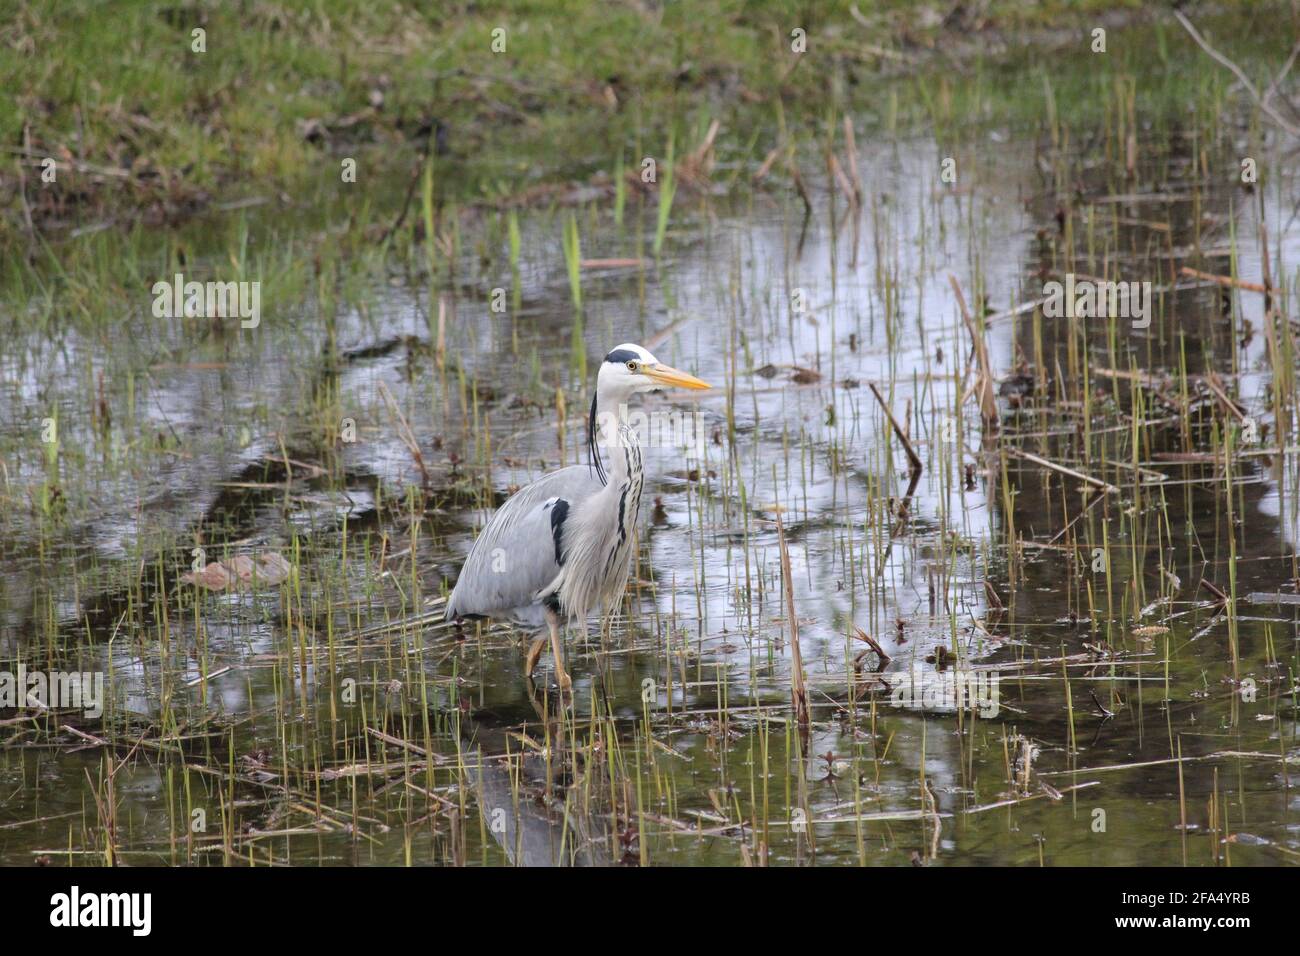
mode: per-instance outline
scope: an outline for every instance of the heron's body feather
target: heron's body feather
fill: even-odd
[[[641,450],[631,429],[625,426],[618,429],[618,439],[610,451],[611,465],[609,483],[585,500],[571,504],[559,544],[564,558],[554,578],[538,595],[542,601],[554,596],[569,618],[585,626],[586,616],[596,610],[607,615],[621,599],[625,587],[636,534],[644,475]]]
[[[472,546],[447,605],[446,619],[478,615],[514,621],[521,624],[540,625],[545,618],[536,594],[552,582],[560,571],[550,515],[558,499],[568,503],[569,515],[563,524],[573,520],[574,511],[604,488],[587,465],[573,465],[541,477],[509,497],[493,515]]]

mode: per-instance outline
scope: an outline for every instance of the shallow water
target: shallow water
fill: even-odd
[[[643,266],[585,269],[579,341],[559,239],[566,210],[521,212],[522,258],[514,276],[493,217],[467,222],[454,283],[431,295],[425,277],[397,270],[353,295],[268,313],[254,334],[183,321],[159,330],[145,298],[109,341],[36,329],[0,366],[0,431],[8,448],[0,575],[0,658],[35,669],[103,671],[109,688],[104,717],[0,710],[0,862],[103,863],[110,840],[124,863],[579,863],[1279,864],[1297,860],[1296,603],[1247,602],[1250,592],[1296,594],[1297,466],[1294,420],[1278,440],[1262,298],[1176,277],[1180,264],[1225,274],[1234,234],[1238,275],[1259,281],[1258,196],[1197,172],[1193,149],[1212,148],[1217,169],[1232,167],[1232,150],[1175,136],[1144,153],[1138,177],[1126,182],[1096,135],[1071,155],[1073,218],[1058,224],[1052,147],[1031,130],[989,128],[953,188],[938,179],[943,150],[928,136],[880,139],[861,149],[862,211],[814,183],[812,217],[784,185],[680,200],[661,262],[652,260],[653,206],[630,205],[620,227],[602,202],[577,210],[584,258],[641,257]],[[698,416],[704,438],[697,454],[672,443],[650,447],[640,546],[623,614],[569,646],[574,708],[560,710],[546,657],[535,689],[523,679],[522,636],[503,627],[452,629],[437,623],[440,601],[491,505],[544,470],[583,459],[585,388],[605,350],[622,341],[652,342],[657,356],[718,386],[701,397],[650,396],[645,410]],[[1043,280],[1067,272],[1152,281],[1158,288],[1151,328],[1008,311],[1042,296]],[[1245,414],[1271,426],[1228,476],[1213,458],[1215,398],[1196,396],[1186,418],[1131,382],[1168,373],[1174,395],[1180,372],[1217,371]],[[968,389],[970,347],[948,276],[990,317],[987,340],[995,372],[1047,371],[1003,386],[1000,442],[987,435]],[[298,568],[287,584],[213,595],[179,583],[199,547],[204,560],[276,550]],[[1261,199],[1278,262],[1298,260],[1295,180],[1282,170]],[[60,408],[62,518],[46,521],[32,496],[51,473],[34,431],[52,406]],[[777,516],[787,537],[793,602],[813,719],[802,734],[791,711],[792,628],[780,565]],[[907,503],[908,459],[868,387],[874,382],[917,447],[924,469]],[[1118,486],[1101,494],[1014,455],[1018,449]],[[429,473],[426,486],[384,396],[386,388],[410,425]],[[93,415],[101,372],[113,385],[107,427]],[[977,707],[956,707],[946,688],[970,681]],[[1200,579],[1240,596],[1226,614]],[[505,314],[490,311],[492,288],[518,300]],[[344,417],[356,421],[356,442],[335,441]],[[891,660],[880,662],[854,628],[873,636]],[[566,388],[567,421],[557,428],[556,388]],[[439,300],[445,316],[445,359],[437,355]]]

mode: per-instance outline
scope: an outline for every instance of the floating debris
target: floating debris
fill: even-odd
[[[259,585],[278,586],[287,580],[293,569],[291,564],[278,552],[262,552],[255,559],[246,555],[239,555],[229,559],[210,563],[200,570],[188,572],[181,576],[181,581],[211,591],[238,590]]]

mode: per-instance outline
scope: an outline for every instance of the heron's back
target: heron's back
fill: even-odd
[[[472,616],[486,616],[529,625],[542,623],[542,611],[536,601],[537,592],[552,582],[560,570],[551,517],[557,498],[573,509],[602,489],[602,484],[587,465],[573,465],[541,477],[511,496],[493,515],[472,546],[447,605],[446,619]]]

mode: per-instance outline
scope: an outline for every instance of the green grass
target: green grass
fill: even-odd
[[[357,159],[359,188],[373,192],[374,178],[403,183],[432,129],[441,129],[447,190],[467,198],[502,198],[541,182],[613,168],[624,149],[649,150],[710,114],[727,119],[782,103],[793,124],[835,110],[881,108],[884,70],[910,72],[916,81],[888,87],[906,112],[941,124],[988,109],[988,97],[1027,95],[988,69],[953,66],[980,56],[989,37],[1016,42],[1002,59],[1021,64],[1020,39],[1086,37],[1100,10],[1137,10],[1139,3],[993,2],[979,15],[943,23],[946,6],[897,0],[787,4],[775,0],[574,4],[553,0],[432,4],[322,0],[306,5],[266,1],[233,5],[71,1],[56,5],[21,3],[0,29],[0,137],[9,147],[0,171],[0,246],[31,217],[41,226],[85,224],[118,214],[172,222],[216,201],[251,195],[309,196],[321,188],[338,188],[342,159]],[[1111,28],[1113,64],[1159,61],[1177,27],[1166,19],[1157,48],[1127,49],[1121,28]],[[1284,44],[1286,30],[1233,29],[1218,42]],[[789,46],[794,26],[807,30],[809,50],[798,63]],[[56,185],[39,183],[41,158],[62,162]],[[1183,75],[1178,84],[1227,82],[1203,62],[1199,80]],[[904,52],[912,68],[872,52],[873,47]],[[206,52],[192,52],[192,30],[205,29]],[[492,52],[492,30],[505,29],[505,51]],[[1288,16],[1282,7],[1253,17]]]

